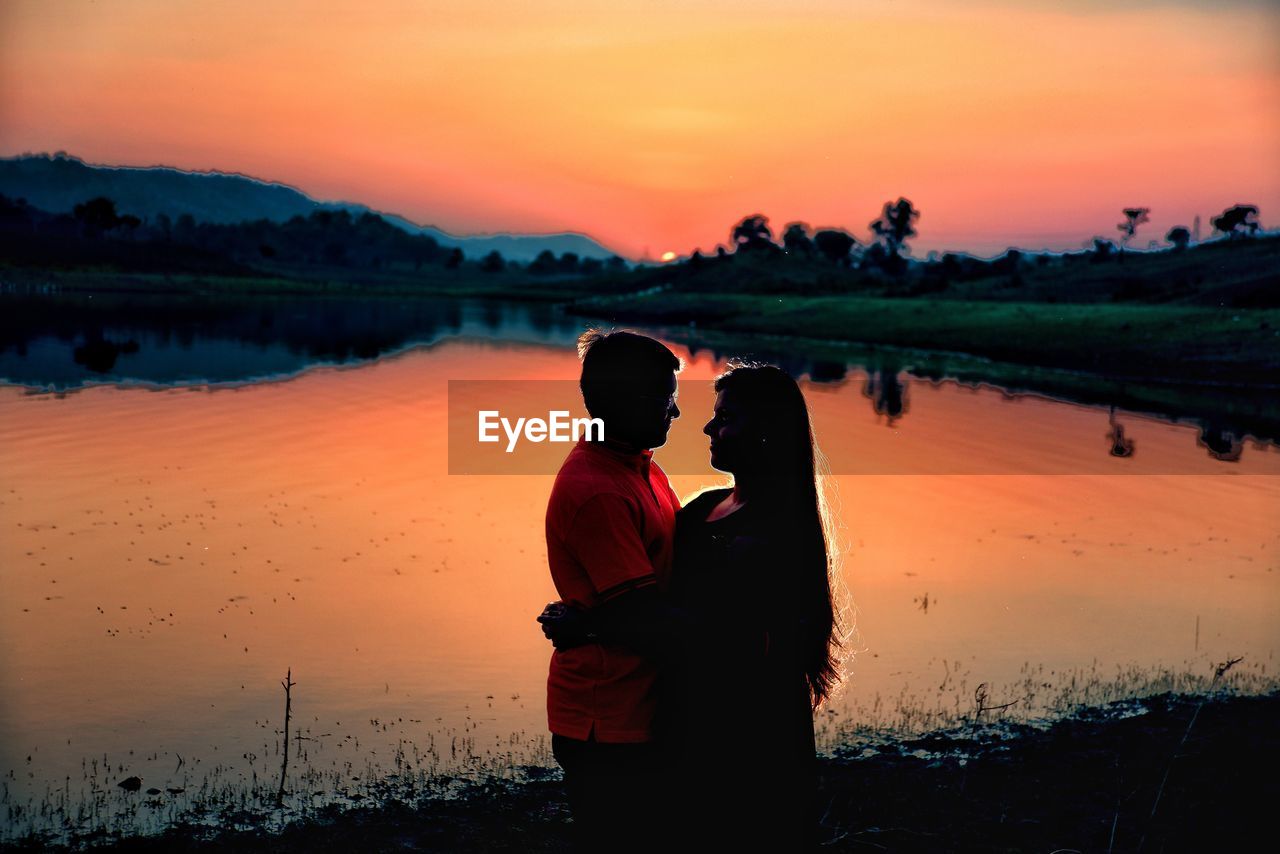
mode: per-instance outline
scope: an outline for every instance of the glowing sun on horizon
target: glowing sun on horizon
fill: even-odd
[[[671,251],[666,251],[661,256],[661,261],[665,263],[673,261],[677,257],[675,252]]]

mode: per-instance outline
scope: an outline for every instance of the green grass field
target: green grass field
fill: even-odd
[[[1055,304],[997,301],[824,296],[820,297],[662,292],[641,297],[599,298],[574,304],[575,313],[612,321],[695,327],[745,335],[771,335],[823,341],[840,341],[967,353],[1008,362],[1081,370],[1112,377],[1168,378],[1234,384],[1280,383],[1280,309],[1246,309],[1134,304]]]

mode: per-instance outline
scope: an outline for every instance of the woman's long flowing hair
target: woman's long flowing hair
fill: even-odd
[[[760,481],[761,491],[749,500],[762,502],[771,518],[779,520],[788,543],[794,546],[795,563],[786,567],[782,582],[796,582],[794,590],[802,612],[805,629],[800,653],[814,708],[828,699],[842,678],[842,634],[834,603],[833,588],[843,589],[842,579],[832,577],[839,572],[839,561],[828,532],[831,526],[818,476],[821,454],[817,451],[804,395],[793,377],[775,366],[753,363],[736,363],[714,381],[716,392],[732,392],[735,406],[743,408],[760,442],[759,453],[754,455],[753,475]]]

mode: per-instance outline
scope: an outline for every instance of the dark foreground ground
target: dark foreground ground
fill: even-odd
[[[1204,851],[1273,850],[1280,833],[1276,812],[1280,802],[1280,693],[1267,696],[1210,700],[1164,695],[1131,705],[1092,711],[1044,730],[1020,728],[940,735],[878,747],[875,756],[860,746],[822,764],[823,850],[936,852],[949,851],[1013,852]],[[107,850],[138,852],[179,851],[565,851],[570,820],[559,782],[549,779],[523,784],[478,787],[467,797],[418,810],[392,804],[315,820],[274,836],[259,832],[227,832],[205,839],[206,831],[176,829],[161,837],[114,842]]]

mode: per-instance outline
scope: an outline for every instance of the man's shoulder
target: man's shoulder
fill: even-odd
[[[575,510],[593,498],[609,495],[624,499],[630,499],[632,495],[623,470],[605,464],[580,448],[574,448],[560,468],[553,486],[548,506],[549,512],[556,510]]]
[[[651,477],[655,476],[662,481],[669,483],[669,479],[665,471],[657,461],[658,460],[650,458],[649,468]]]

